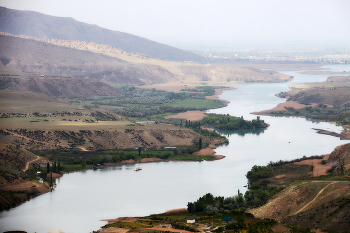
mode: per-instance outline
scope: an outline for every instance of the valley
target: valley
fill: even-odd
[[[100,219],[108,219],[109,223],[98,232],[118,231],[127,232],[179,231],[250,232],[346,232],[349,227],[349,177],[350,163],[349,144],[350,134],[350,90],[348,70],[339,71],[332,67],[324,71],[320,63],[276,64],[230,62],[219,59],[205,58],[191,52],[178,49],[125,33],[112,31],[66,18],[53,17],[34,12],[22,12],[0,7],[0,20],[7,20],[7,24],[0,24],[0,200],[0,231],[22,230],[29,232],[49,231],[44,225],[57,225],[66,231],[87,232],[101,227]],[[23,229],[18,229],[11,215],[28,221],[23,223]],[[164,210],[184,207],[187,201],[187,208],[156,215]],[[225,225],[222,219],[233,216],[236,221]],[[186,218],[196,217],[198,224],[187,224]],[[45,224],[32,225],[38,216]],[[149,216],[130,219],[121,216]],[[323,81],[310,81],[312,75]],[[328,78],[321,75],[335,75]]]

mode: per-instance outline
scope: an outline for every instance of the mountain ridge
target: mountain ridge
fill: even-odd
[[[10,9],[4,7],[0,7],[0,31],[18,35],[25,35],[42,38],[73,40],[91,42],[95,42],[101,44],[108,44],[132,53],[139,53],[146,54],[159,59],[179,61],[187,61],[204,62],[208,60],[196,54],[163,44],[127,33],[105,29],[98,26],[76,21],[75,19],[66,17],[55,17],[32,11],[22,11]]]

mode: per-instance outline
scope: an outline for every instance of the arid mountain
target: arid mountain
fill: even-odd
[[[18,35],[26,35],[34,37],[45,38],[93,42],[110,45],[124,50],[128,52],[146,54],[155,58],[177,61],[187,61],[204,62],[205,58],[190,52],[185,51],[166,45],[126,33],[105,29],[97,26],[79,22],[71,18],[51,16],[31,11],[21,11],[0,7],[0,31]]]
[[[0,69],[3,74],[16,74],[22,76],[32,76],[37,77],[41,74],[59,76],[69,76],[83,78],[96,78],[110,85],[133,84],[143,84],[185,81],[189,82],[196,81],[210,81],[223,82],[236,81],[259,82],[278,82],[285,81],[290,77],[274,72],[265,72],[254,68],[238,67],[230,65],[205,65],[190,63],[163,61],[139,55],[131,54],[111,46],[101,45],[100,44],[83,42],[32,38],[25,36],[17,36],[4,33],[0,33]]]

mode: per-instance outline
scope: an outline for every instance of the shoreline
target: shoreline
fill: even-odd
[[[277,106],[271,109],[261,111],[253,112],[250,114],[257,115],[276,116],[280,116],[285,117],[285,115],[271,114],[271,112],[289,112],[284,108],[287,107],[292,107],[295,109],[301,109],[309,106],[314,107],[318,105],[317,103],[311,103],[311,105],[309,105],[301,104],[296,101],[287,101],[277,105]],[[318,134],[323,134],[331,136],[339,137],[342,140],[350,140],[350,134],[349,129],[350,131],[350,126],[348,125],[341,125],[345,129],[340,133],[341,134],[330,131],[321,129],[316,129]],[[336,124],[333,122],[318,120],[314,120],[313,118],[314,121],[327,122],[331,124]],[[305,116],[289,115],[295,117],[306,118]]]

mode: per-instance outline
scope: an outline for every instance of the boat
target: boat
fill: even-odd
[[[139,168],[135,168],[134,171],[138,171],[142,170],[142,169],[138,167]]]

